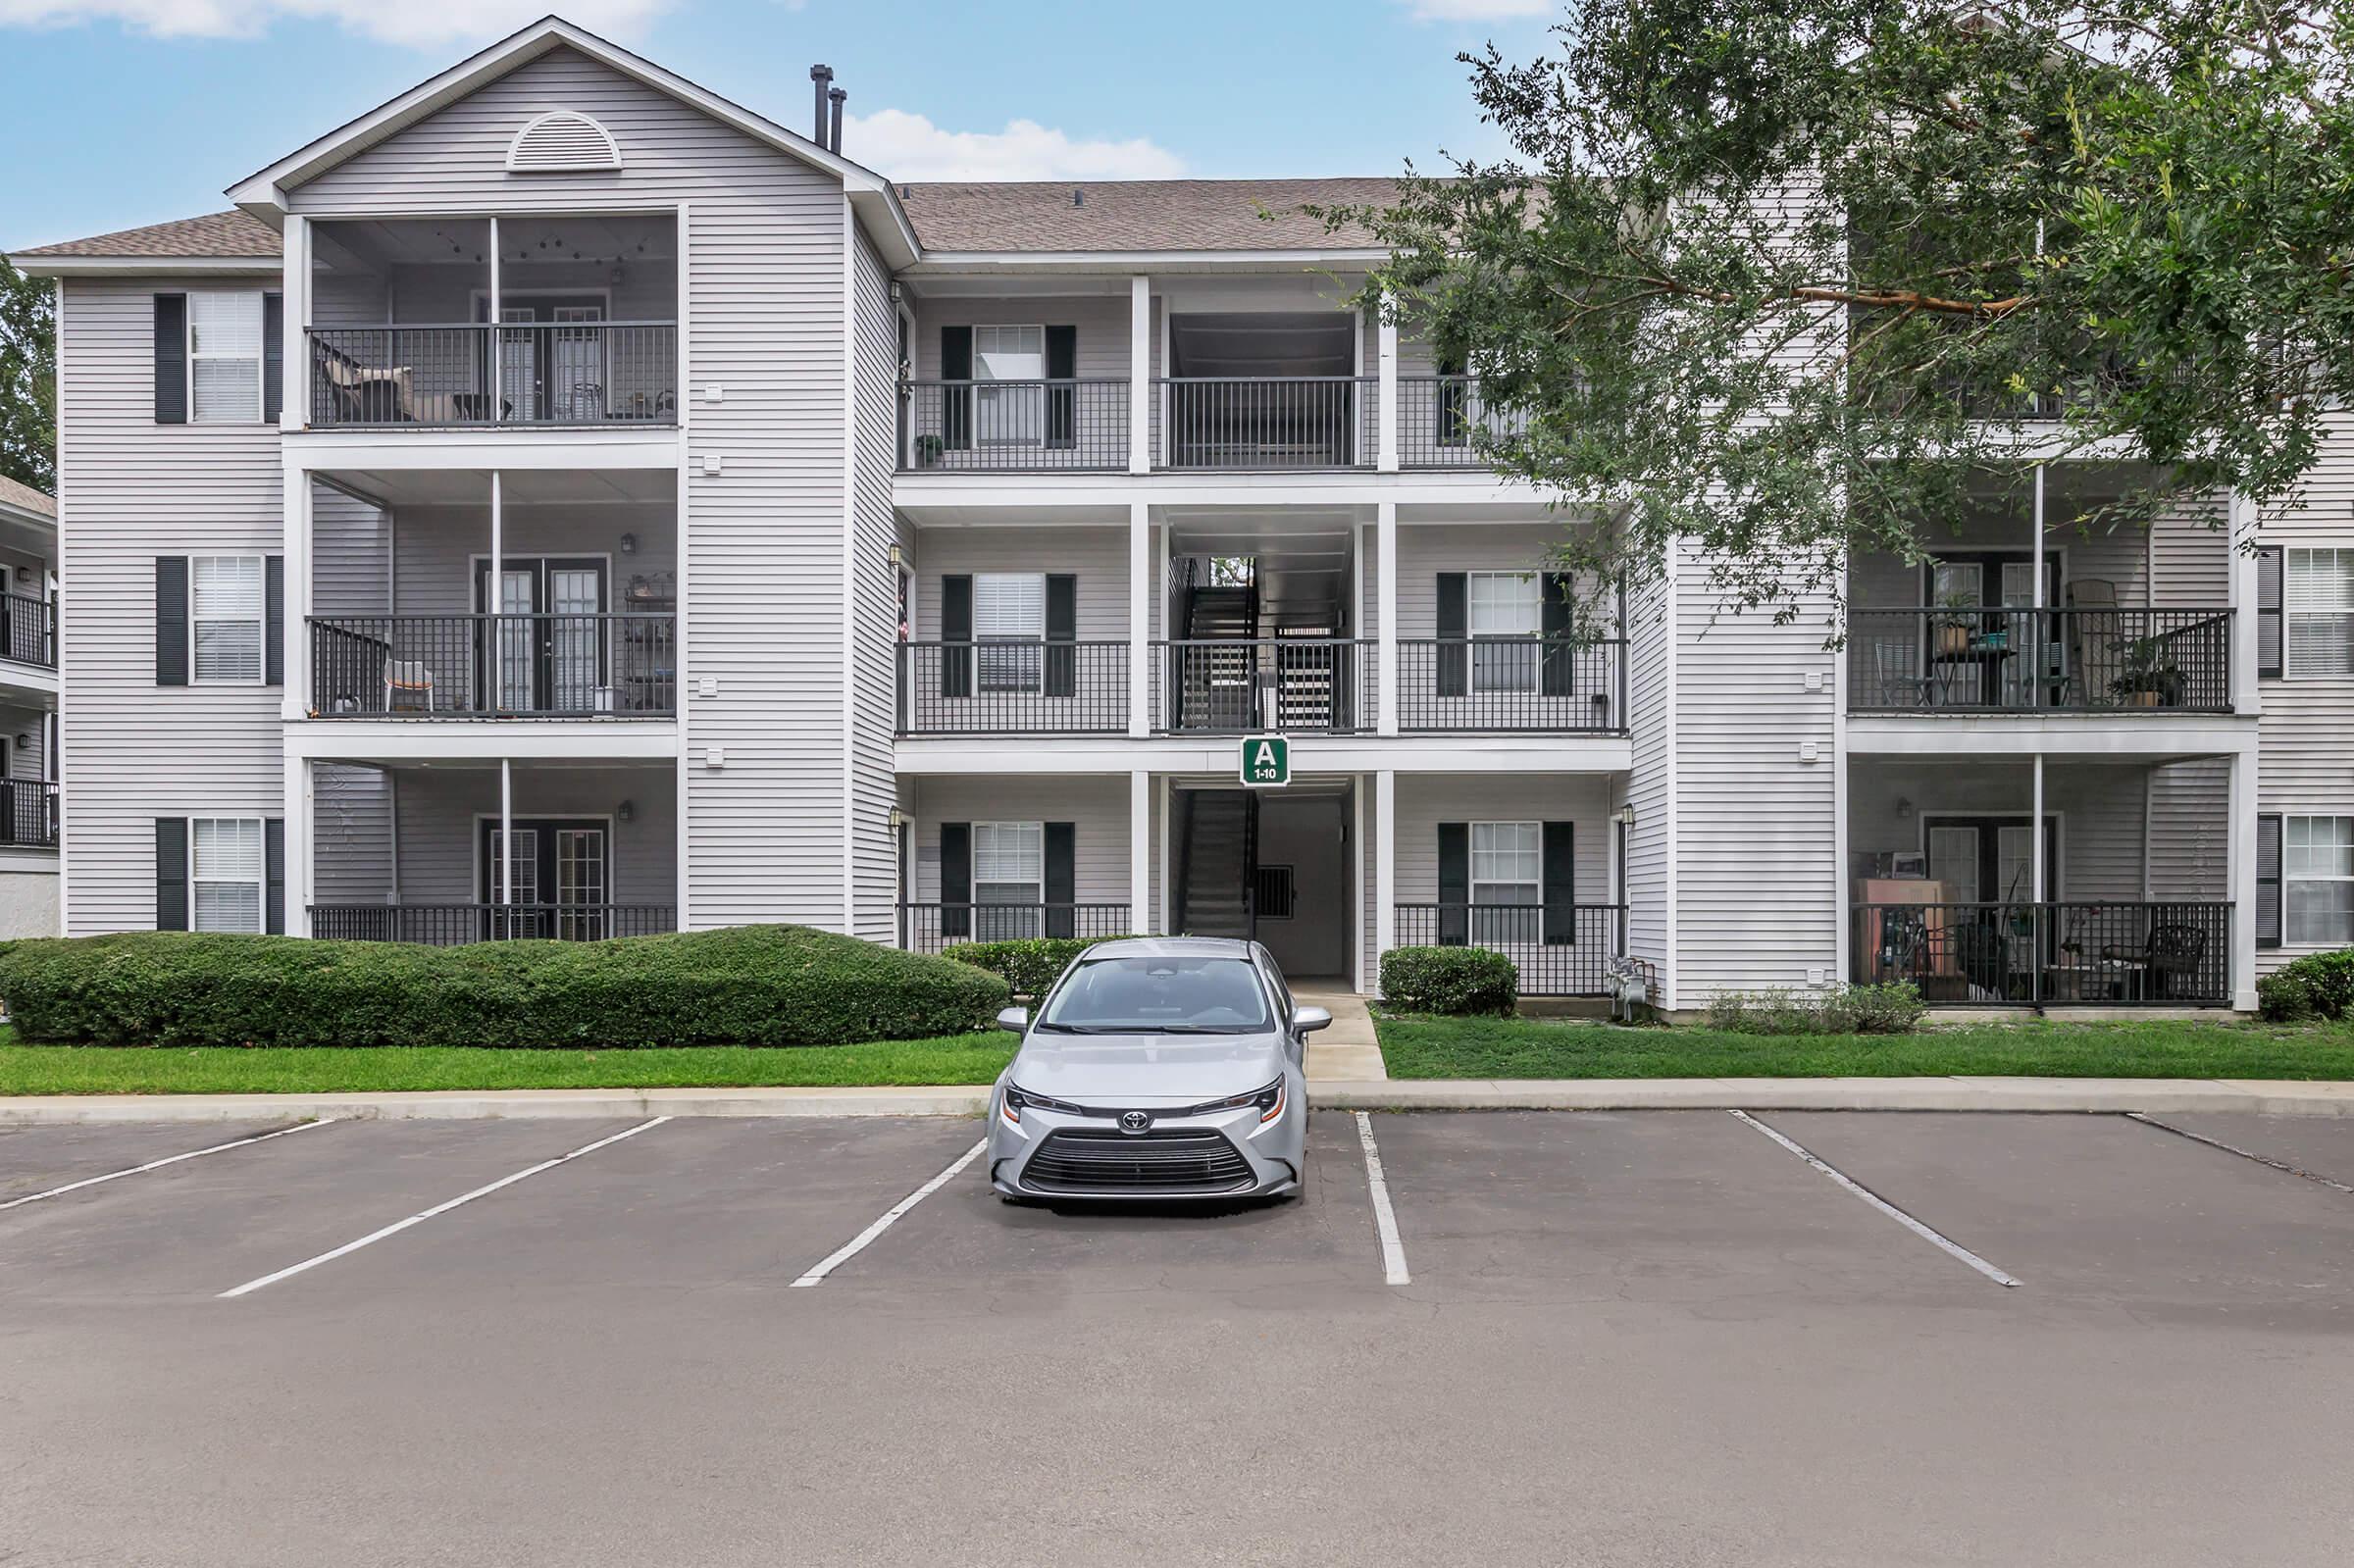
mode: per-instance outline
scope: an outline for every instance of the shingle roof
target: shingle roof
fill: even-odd
[[[23,257],[111,257],[176,259],[223,257],[282,257],[282,242],[279,232],[242,211],[232,210],[15,252]]]
[[[56,516],[55,502],[49,495],[6,477],[0,475],[0,503],[52,519]]]
[[[900,183],[902,205],[927,252],[992,252],[1191,251],[1373,248],[1379,241],[1354,226],[1328,234],[1322,221],[1298,211],[1302,203],[1340,204],[1386,202],[1397,193],[1393,178],[1356,178]]]

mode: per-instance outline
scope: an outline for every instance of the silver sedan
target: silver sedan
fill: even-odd
[[[1304,1070],[1305,1036],[1332,1022],[1322,1007],[1294,1006],[1274,960],[1256,942],[1206,938],[1142,938],[1100,943],[1072,963],[1031,1013],[1015,1007],[1000,1014],[999,1024],[1022,1035],[1022,1046],[992,1093],[988,1157],[990,1181],[1008,1200],[1186,1199],[1296,1195],[1301,1187],[1307,1118]]]

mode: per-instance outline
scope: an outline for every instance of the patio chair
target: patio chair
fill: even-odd
[[[2198,927],[2178,921],[2155,921],[2141,949],[2113,945],[2102,948],[2102,959],[2124,966],[2137,999],[2151,1001],[2182,998],[2185,979],[2195,979],[2202,966],[2208,934]]]
[[[1952,933],[1962,974],[1971,989],[1971,1000],[2003,1001],[2009,998],[2011,972],[2011,949],[2008,937],[1997,923],[1980,918],[1956,926]]]
[[[2067,596],[2071,610],[2065,642],[2066,664],[2055,680],[2056,705],[2072,707],[2106,707],[2115,701],[2110,683],[2123,667],[2121,626],[2115,582],[2099,579],[2078,579],[2069,584]]]
[[[1874,684],[1880,702],[1891,707],[1906,706],[1932,708],[1942,705],[1942,688],[1938,679],[1919,670],[1916,646],[1905,639],[1881,638],[1873,643]]]
[[[384,711],[388,713],[405,712],[432,712],[434,708],[435,679],[432,671],[423,661],[387,659],[384,666]]]

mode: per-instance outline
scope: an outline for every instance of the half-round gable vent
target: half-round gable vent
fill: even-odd
[[[611,134],[592,118],[571,111],[555,111],[542,115],[526,125],[511,143],[506,166],[512,172],[557,172],[615,169],[621,166],[621,154]]]

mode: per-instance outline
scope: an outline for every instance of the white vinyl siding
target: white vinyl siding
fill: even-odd
[[[2354,816],[2290,816],[2283,821],[2282,871],[2284,940],[2291,945],[2343,945],[2354,942]]]
[[[979,644],[980,687],[985,692],[1039,692],[1043,686],[1046,581],[1043,574],[977,574],[972,581],[974,637]]]
[[[193,679],[200,683],[259,683],[264,678],[265,563],[260,556],[197,556],[190,563],[190,632]]]
[[[1538,649],[1503,639],[1535,639],[1541,629],[1541,577],[1529,573],[1474,572],[1466,574],[1466,627],[1475,644],[1472,653],[1473,688],[1482,691],[1534,691],[1537,685]]]
[[[188,824],[191,927],[195,932],[256,934],[262,933],[266,866],[263,821],[258,818],[193,818]]]
[[[201,291],[187,295],[187,355],[190,420],[194,423],[257,423],[262,417],[264,302],[259,291]]]
[[[2290,548],[2285,552],[2286,674],[2289,678],[2342,677],[2354,673],[2354,547],[2338,548]]]

